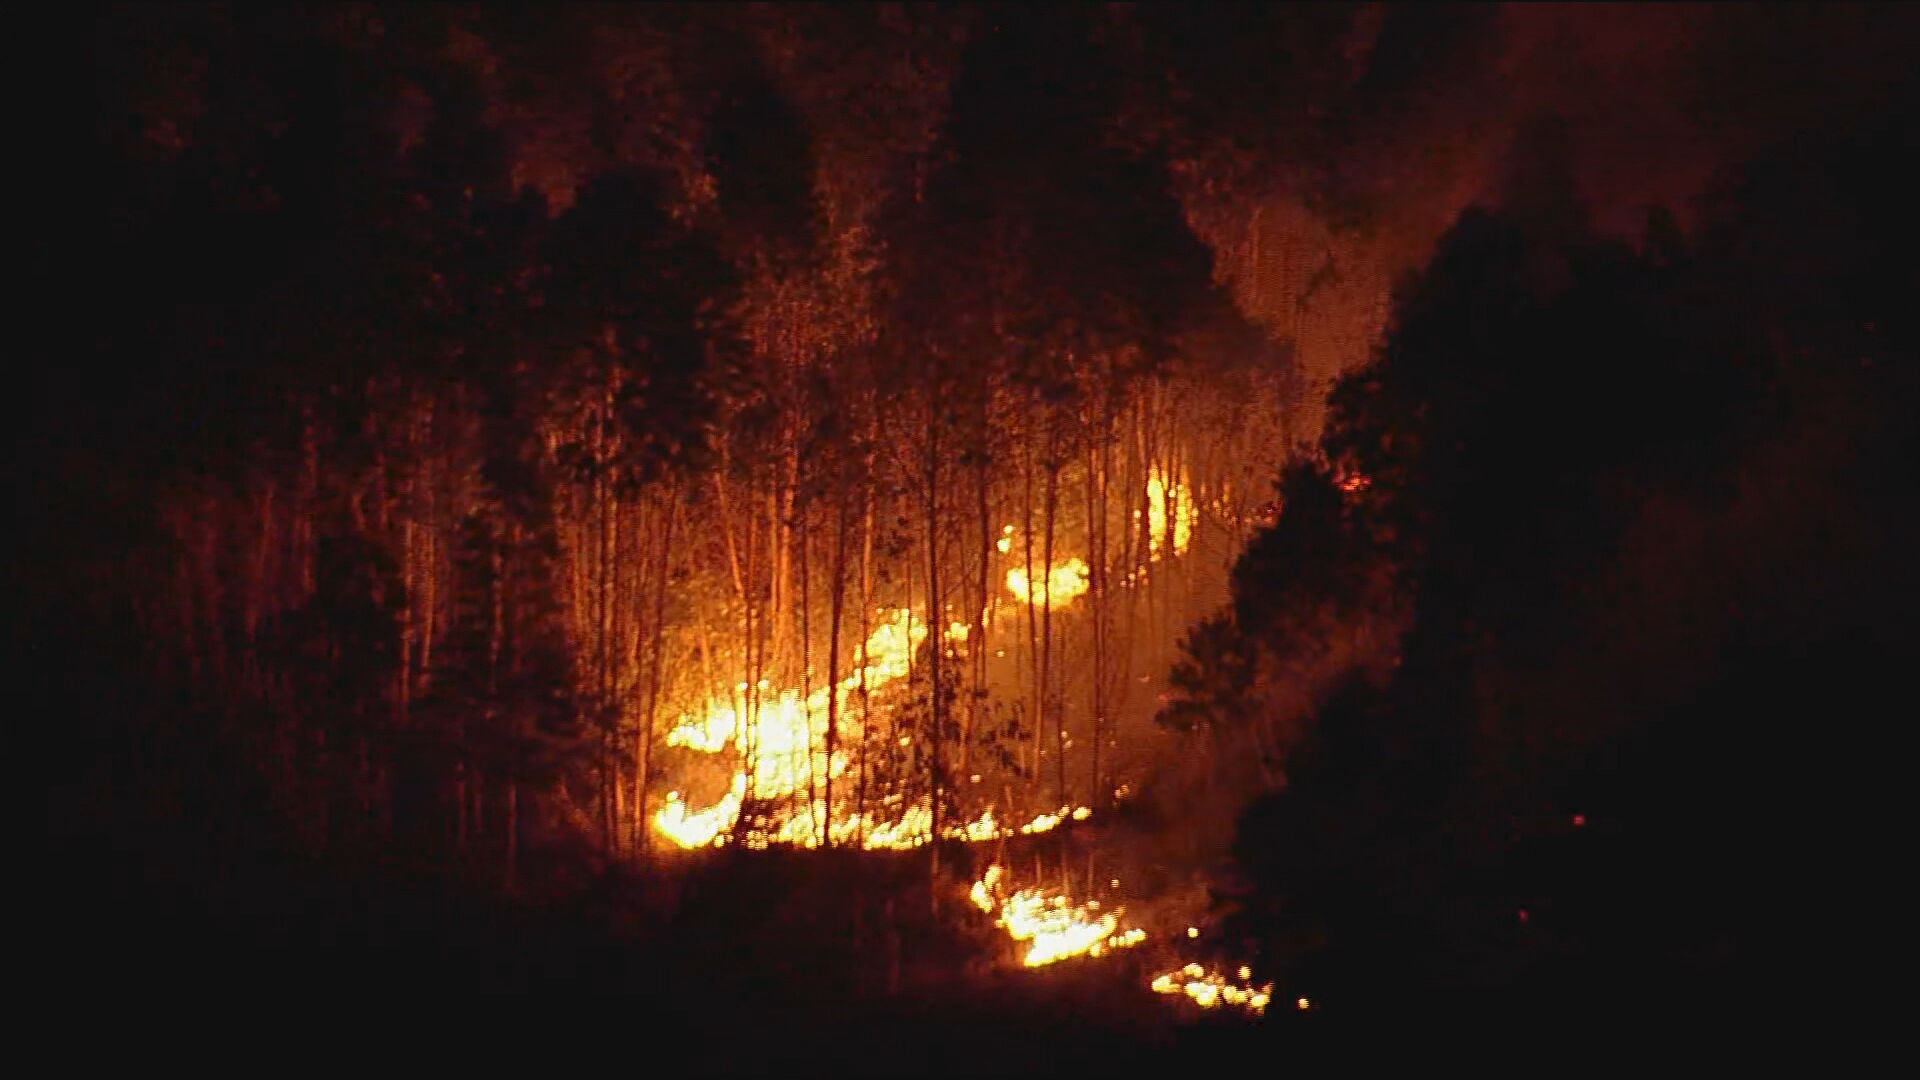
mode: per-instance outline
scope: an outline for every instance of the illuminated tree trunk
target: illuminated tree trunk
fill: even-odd
[[[650,830],[646,827],[652,779],[652,750],[656,737],[663,665],[665,614],[673,540],[679,510],[678,487],[676,483],[669,488],[664,500],[662,536],[654,578],[655,588],[650,633],[650,648],[647,698],[638,739],[639,775],[634,813],[636,849],[644,855],[650,847]]]
[[[782,473],[776,481],[770,504],[770,526],[774,531],[770,539],[770,552],[776,553],[771,604],[773,618],[770,625],[774,634],[772,671],[783,674],[792,671],[791,640],[794,603],[793,592],[795,533],[804,536],[804,531],[796,529],[795,510],[799,469],[798,419],[789,413],[786,418],[786,450]],[[803,653],[799,661],[803,669],[808,659]],[[804,611],[804,595],[799,603]]]
[[[1105,735],[1105,643],[1104,638],[1106,567],[1103,538],[1104,530],[1105,495],[1101,467],[1106,445],[1104,424],[1092,429],[1101,446],[1097,449],[1090,443],[1087,449],[1087,474],[1085,486],[1089,576],[1089,603],[1092,621],[1091,721],[1092,735],[1091,763],[1089,775],[1095,806],[1103,799],[1100,772],[1100,764]]]
[[[616,542],[617,519],[612,480],[613,456],[611,425],[618,370],[609,367],[596,419],[595,472],[595,500],[598,511],[598,550],[596,564],[596,626],[597,670],[596,717],[599,725],[600,827],[602,849],[612,853],[614,847],[617,779],[614,764],[615,693],[613,684],[614,594],[613,558]]]
[[[914,617],[915,582],[920,564],[917,551],[910,543],[905,551],[903,608],[907,612],[908,640],[906,655],[906,681],[909,688],[916,685],[917,655],[911,644],[911,627]],[[903,807],[912,805],[919,795],[918,786],[921,779],[918,770],[911,768],[913,757],[909,754],[904,768],[897,770],[891,780],[901,789],[904,796]],[[918,509],[912,505],[912,490],[900,492],[900,520],[908,520],[907,514],[917,515]],[[893,715],[893,733],[897,738],[902,730],[901,714],[897,709]],[[907,729],[908,739],[922,739],[924,734]]]
[[[839,750],[840,687],[839,647],[845,592],[846,560],[847,494],[836,491],[834,542],[829,599],[829,619],[827,665],[827,727],[825,735],[826,757],[823,798],[825,813],[819,825],[819,844],[824,847],[832,843],[831,824],[834,812],[834,762]]]
[[[971,753],[986,695],[986,628],[993,542],[989,500],[991,434],[990,427],[991,386],[983,382],[980,388],[975,469],[975,486],[978,532],[977,569],[977,589],[969,619],[968,647],[969,673],[969,700],[961,747],[960,772],[971,775],[972,763]]]
[[[1021,528],[1026,591],[1019,599],[1026,617],[1027,637],[1025,650],[1029,679],[1029,719],[1032,724],[1029,778],[1030,789],[1037,791],[1041,783],[1042,747],[1044,728],[1042,671],[1040,665],[1040,640],[1039,614],[1033,601],[1034,590],[1042,575],[1035,567],[1033,537],[1034,532],[1033,451],[1034,426],[1033,396],[1030,392],[1022,443],[1023,519]]]
[[[802,734],[807,773],[804,795],[810,834],[817,830],[816,807],[819,795],[812,727],[811,699],[811,623],[810,614],[811,592],[809,551],[811,546],[810,519],[811,504],[803,501],[797,503],[795,512],[802,517],[793,532],[798,537],[799,553],[798,562],[799,592],[797,604],[800,623],[800,689]]]
[[[1044,708],[1053,718],[1055,732],[1056,770],[1056,792],[1062,805],[1066,804],[1066,778],[1064,720],[1053,687],[1052,658],[1052,603],[1051,572],[1054,564],[1059,472],[1057,428],[1053,408],[1050,404],[1047,415],[1046,480],[1044,502],[1044,555],[1042,569],[1042,623],[1040,677]]]
[[[877,413],[869,402],[869,433],[865,458],[864,517],[861,564],[861,626],[865,625],[875,614],[872,592],[876,502],[875,449],[878,433]],[[856,812],[858,823],[854,845],[864,847],[867,831],[870,765],[869,750],[874,732],[871,709],[869,634],[862,634],[858,657],[862,731],[859,755],[859,771]]]
[[[930,847],[933,873],[937,877],[943,793],[942,746],[944,741],[943,658],[946,651],[945,631],[947,623],[941,601],[940,576],[938,495],[940,479],[940,419],[936,393],[931,393],[928,401],[926,475],[926,505],[928,576],[927,582],[928,636],[930,647],[929,762],[928,783],[931,817]]]
[[[742,649],[744,677],[740,706],[737,748],[742,757],[745,782],[742,804],[743,811],[751,805],[757,796],[758,702],[758,682],[759,672],[757,652],[759,637],[756,621],[759,595],[756,560],[756,540],[758,531],[749,519],[745,529],[744,575],[748,588],[744,596]],[[747,822],[744,812],[736,827]]]
[[[720,442],[718,466],[714,473],[713,480],[722,534],[724,539],[736,595],[744,605],[747,596],[745,578],[739,552],[733,533],[732,516],[727,496],[726,476],[729,468],[728,444],[724,438]]]

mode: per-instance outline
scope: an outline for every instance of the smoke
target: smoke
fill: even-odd
[[[1684,231],[1698,225],[1697,203],[1733,168],[1756,154],[1869,109],[1909,79],[1903,47],[1917,21],[1910,8],[1878,6],[1512,4],[1491,6],[1125,7],[1085,16],[1078,30],[1121,79],[1110,136],[1165,159],[1170,181],[1242,311],[1290,349],[1306,392],[1295,429],[1310,440],[1322,425],[1324,391],[1342,374],[1366,363],[1385,329],[1394,285],[1421,266],[1463,209],[1537,198],[1542,130],[1555,130],[1553,172],[1584,216],[1602,233],[1639,241],[1652,206],[1665,207]],[[583,9],[531,20],[488,10],[452,19],[437,34],[442,55],[472,72],[511,151],[515,183],[541,192],[557,213],[603,170],[638,167],[662,174],[679,213],[712,211],[717,185],[711,151],[728,87],[742,77],[770,79],[812,144],[814,188],[830,230],[854,230],[918,168],[952,153],[940,136],[963,65],[963,44],[1015,15],[967,7],[791,10]],[[1015,129],[1018,114],[992,118]]]
[[[1307,378],[1323,387],[1368,360],[1383,329],[1394,283],[1424,265],[1438,239],[1465,208],[1538,200],[1544,177],[1561,184],[1593,227],[1605,234],[1640,241],[1652,206],[1666,207],[1684,230],[1698,226],[1698,203],[1732,170],[1757,154],[1872,109],[1910,79],[1901,42],[1911,41],[1916,17],[1898,6],[1518,5],[1490,8],[1395,7],[1383,15],[1356,10],[1349,26],[1320,45],[1351,59],[1348,77],[1315,83],[1318,99],[1216,101],[1182,114],[1191,126],[1175,136],[1176,175],[1197,227],[1216,249],[1218,275],[1231,285],[1242,308],[1277,337],[1291,340]],[[1273,128],[1314,134],[1252,149],[1242,134],[1254,121],[1211,120],[1236,113],[1273,117]],[[1243,177],[1223,191],[1221,156],[1252,156],[1233,167]],[[1321,414],[1315,402],[1302,423],[1317,431]]]
[[[1647,205],[1665,205],[1683,215],[1719,171],[1817,125],[1845,121],[1906,77],[1899,40],[1914,27],[1912,14],[1876,7],[1798,8],[1769,6],[1541,5],[1508,5],[1443,46],[1450,55],[1427,60],[1418,79],[1394,81],[1392,99],[1364,102],[1337,176],[1448,222],[1468,202],[1494,201],[1517,144],[1544,117],[1555,117],[1563,126],[1569,171],[1597,227],[1628,235],[1642,226]],[[1375,51],[1372,64],[1405,63]]]

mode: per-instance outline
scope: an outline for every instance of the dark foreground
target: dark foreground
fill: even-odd
[[[302,1058],[445,1063],[444,1054],[490,1062],[607,1053],[691,1075],[1136,1075],[1427,1060],[1477,1043],[1508,1048],[1568,1038],[1594,1050],[1682,1038],[1693,1047],[1711,1046],[1723,1031],[1747,1031],[1749,1050],[1792,983],[1743,954],[1722,955],[1711,932],[1600,949],[1562,948],[1544,960],[1444,986],[1421,971],[1427,957],[1405,957],[1403,979],[1303,1013],[1280,1001],[1263,1021],[1204,1013],[1146,992],[1142,959],[1126,956],[1026,971],[1010,965],[1003,937],[959,904],[929,904],[924,859],[778,854],[693,861],[665,877],[610,871],[565,897],[510,901],[444,874],[377,864],[311,863],[260,849],[244,855],[179,835],[138,850],[69,843],[50,868],[71,899],[51,920],[50,998],[105,1013],[126,1037],[105,1050],[250,1056],[254,1047]]]

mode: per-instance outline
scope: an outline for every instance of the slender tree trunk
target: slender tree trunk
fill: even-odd
[[[651,832],[647,827],[647,815],[650,799],[652,776],[651,754],[657,733],[657,721],[663,671],[665,614],[675,527],[679,511],[678,484],[667,492],[663,531],[655,574],[655,591],[650,633],[648,692],[639,740],[639,776],[635,810],[635,846],[644,856],[650,849]]]
[[[970,673],[969,701],[962,741],[960,768],[962,773],[972,774],[971,754],[985,701],[987,641],[986,632],[991,560],[993,543],[989,501],[989,478],[991,434],[989,425],[991,386],[983,384],[980,393],[976,455],[976,501],[978,532],[977,567],[977,591],[969,618],[968,655]]]
[[[745,579],[749,586],[745,601],[743,624],[744,687],[739,715],[740,731],[737,745],[742,757],[745,780],[745,791],[742,803],[743,810],[750,808],[757,798],[759,693],[758,625],[759,587],[756,560],[758,530],[750,519],[744,522],[746,537],[744,559]],[[743,814],[735,829],[741,824],[752,827]]]
[[[839,749],[840,687],[839,647],[844,602],[847,516],[845,492],[836,492],[834,542],[829,600],[830,619],[828,633],[826,758],[823,801],[825,808],[824,818],[819,824],[819,845],[825,847],[832,843],[831,827],[834,811],[834,763]]]
[[[938,495],[940,479],[940,420],[936,394],[929,395],[926,472],[926,506],[928,573],[928,628],[930,648],[929,773],[931,874],[936,879],[938,874],[944,779],[943,774],[942,747],[944,740],[943,659],[947,646],[945,635],[947,622],[941,602],[939,544]]]
[[[1026,594],[1019,598],[1025,613],[1027,626],[1026,655],[1030,693],[1031,751],[1030,790],[1037,793],[1042,785],[1042,750],[1044,726],[1042,673],[1040,668],[1039,615],[1033,593],[1043,573],[1036,573],[1033,539],[1034,535],[1033,446],[1035,421],[1032,396],[1030,394],[1023,441],[1023,520],[1022,525],[1023,561],[1026,577]]]
[[[1051,405],[1048,410],[1045,503],[1044,508],[1044,566],[1042,572],[1047,577],[1043,593],[1041,656],[1041,680],[1044,706],[1054,719],[1056,763],[1056,793],[1062,806],[1067,805],[1064,720],[1053,686],[1052,657],[1052,594],[1050,575],[1054,565],[1059,473],[1057,427]]]
[[[612,492],[610,431],[615,379],[610,369],[603,390],[596,434],[595,461],[595,498],[599,512],[596,577],[597,713],[600,747],[600,830],[603,849],[611,853],[614,847],[614,790],[615,782],[613,729],[615,725],[614,696],[612,681],[613,609],[614,500]]]
[[[798,538],[799,551],[798,564],[799,586],[798,606],[801,638],[799,658],[801,682],[800,701],[807,775],[804,791],[810,835],[819,827],[816,811],[819,796],[818,777],[815,767],[814,733],[812,729],[811,628],[810,611],[811,593],[810,570],[810,505],[799,501],[795,512],[803,517],[794,531]]]
[[[733,533],[732,514],[727,496],[727,485],[725,479],[728,463],[726,443],[722,438],[719,465],[714,474],[714,485],[722,532],[736,594],[744,604],[746,600],[746,583],[740,555]]]
[[[868,644],[872,633],[862,634],[859,650],[859,690],[861,701],[861,735],[856,813],[858,823],[855,839],[856,846],[864,847],[868,832],[868,806],[870,767],[869,749],[872,741],[871,689],[869,679],[871,660]],[[865,466],[866,474],[861,579],[861,625],[865,626],[876,615],[872,594],[876,499],[873,440],[877,437],[877,414],[870,414],[871,429]]]
[[[792,620],[795,537],[796,531],[795,503],[797,494],[799,465],[798,418],[789,417],[787,423],[788,440],[783,474],[776,482],[776,489],[772,496],[770,525],[777,531],[770,539],[770,552],[776,553],[772,606],[775,617],[770,625],[775,635],[772,669],[777,673],[791,670]],[[803,656],[800,661],[803,669],[807,659]]]
[[[1086,479],[1084,483],[1089,574],[1089,607],[1091,615],[1091,674],[1090,701],[1092,742],[1090,773],[1091,805],[1101,805],[1100,762],[1104,729],[1104,673],[1103,631],[1105,569],[1100,544],[1102,502],[1097,491],[1099,484],[1098,464],[1099,452],[1090,441],[1086,451]],[[1104,427],[1089,424],[1094,439],[1102,439]]]

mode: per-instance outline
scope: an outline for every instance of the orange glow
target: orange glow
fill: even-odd
[[[692,810],[683,800],[678,791],[669,792],[666,805],[655,816],[655,827],[681,847],[691,848],[709,845],[728,828],[738,816],[740,801],[744,792],[744,774],[736,774],[734,786],[718,803],[703,810]]]
[[[1075,557],[1056,564],[1049,572],[1043,585],[1031,586],[1025,567],[1015,567],[1008,570],[1006,576],[1006,587],[1016,597],[1034,606],[1050,603],[1053,608],[1063,607],[1088,591],[1090,568],[1083,560]]]
[[[1015,941],[1030,943],[1021,961],[1026,967],[1038,967],[1076,956],[1100,957],[1111,951],[1136,946],[1146,939],[1145,931],[1137,927],[1120,930],[1123,909],[1102,912],[1098,900],[1075,905],[1069,897],[1031,888],[1002,897],[1003,869],[994,864],[972,888],[970,896],[975,905],[991,915],[998,908],[996,922]]]
[[[980,880],[974,883],[970,892],[970,896],[974,904],[987,914],[992,914],[996,906],[995,893],[1003,874],[1002,867],[993,864]]]
[[[1226,1006],[1241,1008],[1256,1014],[1264,1013],[1271,1000],[1271,983],[1256,988],[1250,984],[1250,969],[1245,966],[1239,968],[1237,981],[1231,981],[1197,963],[1190,963],[1181,968],[1156,976],[1148,985],[1155,993],[1184,995],[1203,1008]]]
[[[828,726],[829,694],[837,694],[842,738],[856,741],[864,728],[847,706],[862,684],[862,670],[857,667],[834,687],[823,686],[803,698],[799,689],[786,689],[760,701],[757,711],[749,708],[746,683],[736,683],[730,701],[713,701],[703,715],[684,714],[666,737],[667,744],[712,754],[749,744],[753,748],[752,787],[758,797],[785,804],[769,829],[771,841],[815,846],[819,842],[817,822],[831,815],[819,799],[796,810],[791,803],[820,767],[836,778],[849,766],[844,753],[827,762],[815,748],[824,744]],[[654,816],[655,828],[684,849],[726,843],[747,792],[749,778],[744,766],[734,776],[727,794],[712,806],[694,810],[675,792]],[[864,677],[869,692],[909,674],[913,652],[927,636],[927,627],[907,609],[882,610],[883,618],[866,640]],[[864,834],[866,847],[912,847],[924,842],[932,824],[929,806],[910,807],[898,822],[876,823],[854,814],[827,821],[829,837],[836,843]]]
[[[1147,484],[1150,558],[1157,560],[1166,554],[1170,518],[1172,555],[1185,554],[1190,543],[1192,530],[1197,514],[1188,484],[1182,479],[1170,484],[1157,467],[1150,472]]]

